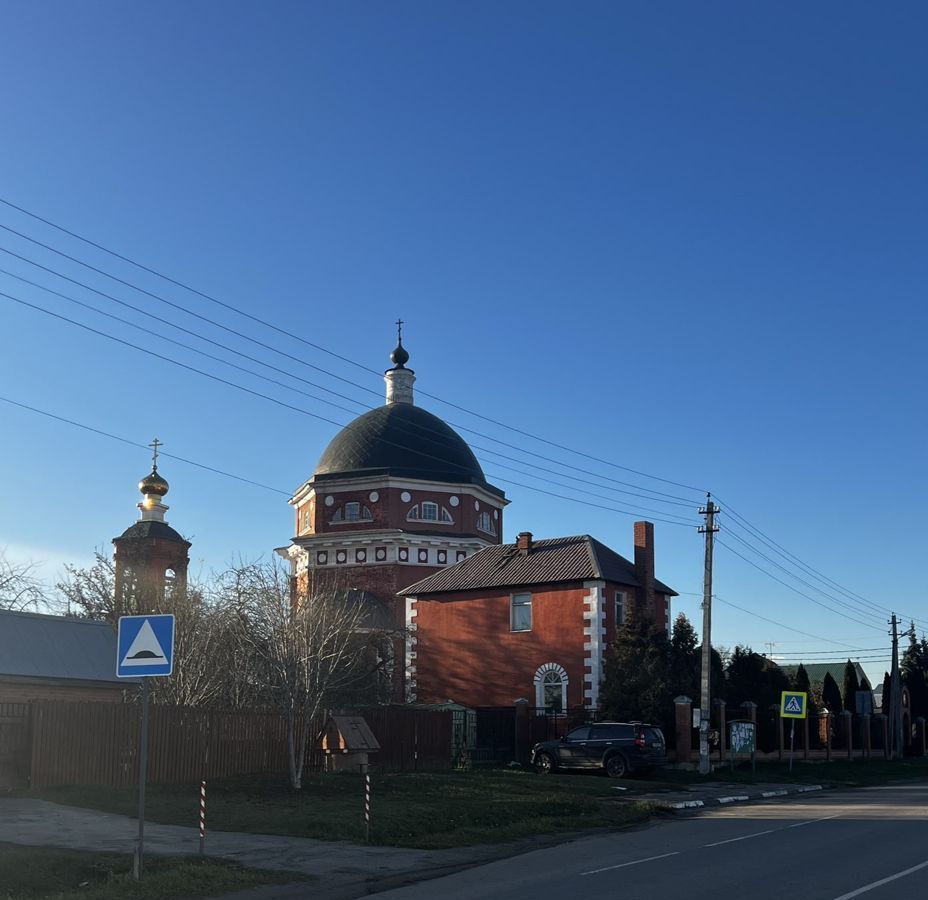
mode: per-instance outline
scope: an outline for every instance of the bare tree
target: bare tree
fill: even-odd
[[[0,550],[0,609],[17,611],[36,610],[44,603],[45,597],[42,583],[35,574],[37,563],[17,563],[10,560],[4,550]]]
[[[321,712],[337,703],[359,685],[372,683],[381,662],[376,651],[381,632],[372,626],[372,606],[362,593],[343,589],[336,573],[316,577],[310,589],[298,592],[292,585],[289,571],[276,561],[242,567],[228,575],[235,579],[238,595],[246,601],[243,608],[247,629],[243,636],[253,655],[255,676],[261,681],[268,697],[284,714],[287,721],[290,783],[294,789],[301,790],[304,762],[312,731]]]
[[[56,583],[55,588],[66,613],[77,617],[108,621],[115,626],[118,618],[115,600],[115,567],[112,557],[105,554],[101,548],[94,551],[94,562],[91,566],[83,568],[70,565],[64,565],[65,573],[63,580]]]

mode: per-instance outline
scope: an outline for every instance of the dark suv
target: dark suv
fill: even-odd
[[[559,769],[602,769],[611,777],[621,778],[631,771],[650,769],[667,763],[665,741],[659,727],[641,723],[601,722],[573,729],[560,740],[542,742],[535,745],[532,751],[532,763],[541,773],[549,773]]]

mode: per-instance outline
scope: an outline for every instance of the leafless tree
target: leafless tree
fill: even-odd
[[[45,596],[42,581],[35,575],[37,563],[18,563],[9,559],[5,551],[0,550],[0,609],[17,611],[36,610],[43,604]]]
[[[346,590],[335,572],[316,577],[310,589],[302,591],[293,588],[288,568],[275,561],[244,566],[229,575],[235,580],[238,596],[246,601],[241,611],[248,626],[242,638],[250,648],[256,675],[269,698],[285,715],[288,727],[289,774],[292,788],[301,790],[304,761],[314,727],[318,727],[319,714],[342,701],[349,692],[374,680],[381,663],[376,651],[382,632],[373,627],[371,602],[357,592]]]
[[[115,626],[118,618],[115,602],[115,569],[112,557],[105,554],[101,548],[94,551],[94,564],[84,568],[71,565],[64,565],[65,575],[55,586],[63,612],[77,617],[108,621]]]

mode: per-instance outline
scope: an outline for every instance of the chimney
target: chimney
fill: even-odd
[[[652,522],[640,521],[634,523],[634,544],[635,554],[634,558],[636,574],[641,586],[639,590],[638,602],[639,610],[646,619],[653,622],[655,615],[655,592],[654,527]]]
[[[522,556],[528,556],[532,549],[533,537],[531,532],[522,532],[518,534],[516,545],[517,549]]]

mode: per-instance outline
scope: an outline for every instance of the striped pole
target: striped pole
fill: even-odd
[[[371,801],[371,784],[370,775],[365,766],[365,771],[364,775],[365,781],[365,834],[366,842],[370,842]]]
[[[199,851],[201,856],[205,855],[205,829],[206,807],[206,781],[201,781],[200,792],[199,825]]]

